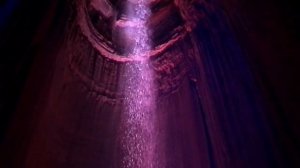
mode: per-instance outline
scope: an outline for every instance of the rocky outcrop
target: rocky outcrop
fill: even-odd
[[[152,42],[152,49],[146,52],[138,58],[131,58],[123,49],[129,48],[130,42],[124,35],[124,29],[132,28],[132,21],[126,16],[125,5],[120,6],[121,2],[101,1],[102,5],[97,5],[98,1],[78,1],[77,6],[77,13],[76,23],[71,28],[70,34],[68,35],[67,46],[70,52],[69,59],[69,64],[73,72],[82,80],[88,84],[92,84],[93,88],[103,95],[113,98],[122,97],[122,89],[118,88],[119,80],[123,70],[128,66],[132,66],[143,62],[143,59],[150,59],[153,70],[155,74],[155,80],[157,87],[157,91],[159,95],[170,93],[178,87],[189,68],[186,51],[193,50],[191,45],[187,45],[190,40],[188,34],[190,28],[185,27],[193,20],[193,25],[200,19],[183,20],[180,9],[192,4],[193,2],[182,4],[170,0],[160,1],[151,1],[149,5],[153,11],[147,25],[151,31],[150,35]],[[189,15],[195,17],[199,15],[199,11],[192,10]],[[135,6],[134,1],[130,1],[129,4]],[[97,26],[99,21],[100,26]]]

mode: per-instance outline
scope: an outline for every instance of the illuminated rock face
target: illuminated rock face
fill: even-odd
[[[147,18],[137,11],[137,2],[133,1],[114,3],[108,1],[104,4],[109,6],[102,9],[93,2],[80,1],[77,5],[78,16],[75,21],[78,22],[71,29],[67,44],[69,52],[69,63],[71,72],[98,96],[98,107],[109,105],[104,113],[114,113],[114,117],[106,122],[115,122],[114,128],[115,132],[110,133],[114,136],[102,135],[113,140],[114,151],[109,151],[114,154],[106,157],[115,161],[115,165],[126,168],[135,167],[151,168],[160,167],[184,167],[182,155],[186,155],[182,148],[186,148],[191,152],[192,146],[198,146],[197,141],[192,133],[196,128],[194,121],[186,127],[182,124],[193,118],[194,105],[191,99],[191,92],[182,93],[183,85],[187,85],[187,77],[190,67],[189,58],[198,53],[193,52],[193,45],[179,10],[174,1],[154,1],[145,5],[150,9]],[[176,149],[169,149],[168,143],[177,138],[169,134],[170,126],[179,130],[188,129],[186,139],[191,143]],[[174,99],[185,98],[188,103],[184,103],[187,108],[174,109],[172,101],[164,105],[173,93]],[[176,123],[169,123],[169,119],[180,113],[187,113],[187,118],[177,126],[171,126]],[[189,167],[195,167],[199,165],[199,159],[194,159]],[[193,155],[198,156],[201,154],[196,150]],[[141,32],[148,35],[140,37]],[[98,164],[113,165],[102,162]],[[120,107],[117,111],[113,106]],[[145,30],[139,27],[145,25]],[[111,127],[102,129],[113,129]]]
[[[134,35],[130,36],[125,34],[129,31],[133,33],[138,30],[139,22],[130,16],[128,10],[134,10],[135,1],[128,1],[126,5],[124,1],[101,1],[101,3],[95,0],[89,1],[79,1],[77,4],[78,16],[76,20],[79,23],[73,27],[74,31],[69,36],[74,40],[70,40],[70,48],[76,45],[79,51],[73,51],[74,55],[71,56],[70,63],[75,72],[80,74],[84,80],[90,80],[94,82],[103,93],[113,94],[115,98],[117,94],[122,94],[122,89],[117,92],[116,90],[119,76],[124,68],[139,61],[144,57],[140,52],[141,58],[136,57],[134,58],[127,56],[133,51],[134,45]],[[192,3],[199,3],[197,1],[185,4],[176,1],[166,0],[161,1],[151,1],[148,5],[151,10],[151,14],[145,24],[148,29],[150,46],[149,50],[144,52],[145,56],[150,57],[152,67],[155,72],[155,79],[157,86],[158,94],[165,94],[175,89],[179,85],[180,81],[188,69],[185,52],[193,50],[188,33],[192,27],[190,21],[183,20],[181,8],[185,8],[189,9],[188,5],[192,6]],[[193,22],[194,25],[201,17],[201,11],[190,10],[192,12],[188,15],[197,18]],[[102,69],[91,66],[94,60],[100,65],[108,68]],[[90,73],[95,71],[102,76],[98,76]],[[113,79],[105,80],[103,76]],[[177,7],[178,4],[187,6]],[[108,85],[104,81],[111,81]],[[89,60],[85,57],[91,57]],[[124,8],[128,5],[128,9]]]
[[[207,144],[204,140],[204,128],[197,128],[197,104],[194,100],[195,95],[190,86],[191,58],[200,56],[189,34],[192,28],[185,19],[178,1],[152,1],[148,4],[151,14],[144,24],[149,30],[148,35],[151,45],[135,53],[134,38],[126,36],[126,30],[136,27],[134,18],[123,9],[125,1],[88,1],[78,0],[75,4],[75,17],[70,19],[66,36],[64,43],[57,54],[50,80],[49,88],[45,89],[48,94],[41,98],[41,102],[45,102],[39,110],[39,118],[26,149],[27,149],[23,167],[63,168],[70,167],[78,167],[87,168],[100,167],[113,168],[128,167],[159,168],[163,167],[178,168],[208,166]],[[143,75],[137,76],[132,75],[128,76],[128,72],[134,73],[145,69],[151,72],[151,92],[146,94],[146,99],[143,91],[150,88],[141,89],[142,96],[132,88],[128,89],[128,83],[123,81],[133,78],[129,85],[134,85],[138,91],[138,85],[145,86],[148,81],[143,79]],[[146,105],[150,93],[156,98],[150,101],[151,106]],[[128,1],[131,9],[136,5],[136,1]],[[192,13],[196,17],[199,13]],[[143,106],[137,107],[140,102]]]
[[[236,41],[231,29],[236,30],[242,22],[234,20],[244,18],[235,16],[238,12],[227,10],[210,11],[210,6],[200,0],[157,0],[149,1],[150,16],[145,22],[137,20],[125,10],[125,4],[134,11],[137,1],[131,0],[99,0],[89,1],[79,0],[75,2],[67,22],[62,21],[62,27],[58,26],[54,37],[41,53],[33,68],[14,122],[4,146],[9,156],[4,156],[4,167],[23,168],[124,168],[128,167],[159,168],[234,168],[285,167],[281,160],[286,157],[273,146],[282,140],[275,141],[264,115],[268,113],[262,104],[264,100],[259,93],[260,88],[255,85],[244,51],[240,46],[244,44]],[[135,30],[141,22],[148,28],[148,37],[151,44],[135,54],[136,38],[134,32],[127,34],[127,30]],[[232,17],[224,17],[223,12],[230,12]],[[257,37],[250,31],[250,36]],[[152,73],[143,73],[146,70]],[[230,1],[225,2],[231,5]]]
[[[137,28],[139,22],[144,22],[135,18],[123,9],[124,1],[113,2],[109,1],[77,1],[76,6],[77,16],[69,26],[67,37],[58,62],[66,71],[55,75],[58,88],[53,91],[51,99],[56,112],[54,114],[50,108],[43,112],[45,117],[39,128],[50,129],[49,141],[51,148],[46,147],[49,152],[41,155],[39,160],[43,160],[42,165],[47,163],[55,167],[64,167],[71,165],[82,165],[80,167],[141,167],[145,168],[176,167],[197,167],[208,164],[206,154],[205,143],[200,143],[195,131],[203,135],[203,130],[196,130],[197,126],[194,112],[197,108],[193,99],[193,94],[189,86],[189,77],[188,73],[191,67],[190,59],[199,54],[194,48],[193,41],[190,37],[186,24],[179,9],[174,1],[152,1],[148,5],[151,12],[144,24],[149,29],[148,34],[150,45],[144,49],[135,52],[134,38],[126,35],[126,31]],[[41,129],[33,139],[38,142],[46,141],[37,136],[42,133]],[[129,7],[134,9],[136,1],[128,1]],[[28,165],[33,164],[35,158],[29,157]],[[31,148],[37,148],[42,144],[34,143]],[[53,153],[60,153],[60,158],[55,157]],[[142,71],[150,71],[151,75],[142,73]],[[129,73],[141,73],[137,76],[127,74]],[[156,99],[149,98],[148,94],[154,95]],[[142,79],[144,75],[147,79],[151,76],[151,80]],[[148,82],[154,83],[147,88]],[[47,158],[53,158],[50,164]],[[151,92],[147,92],[151,87]]]
[[[102,6],[97,0],[87,1],[87,10],[92,24],[105,40],[110,41],[112,44],[111,48],[119,54],[126,54],[124,50],[130,48],[132,45],[132,39],[126,37],[124,33],[125,29],[129,29],[135,30],[139,24],[130,16],[130,12],[136,12],[135,9],[137,5],[135,1],[114,1],[104,0]],[[201,14],[202,11],[196,11],[194,5],[197,4],[201,6],[201,3],[197,1],[193,1],[188,3],[183,3],[179,1],[165,0],[160,1],[156,0],[157,1],[148,1],[147,5],[151,11],[151,15],[149,19],[146,24],[150,31],[150,39],[153,43],[154,48],[167,42],[175,36],[177,36],[183,31],[192,29],[191,25],[195,25],[196,22],[202,17]]]

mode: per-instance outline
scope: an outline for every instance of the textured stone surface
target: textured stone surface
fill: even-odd
[[[139,58],[130,58],[115,51],[115,43],[109,40],[109,34],[103,34],[92,24],[84,1],[78,1],[75,18],[70,18],[63,43],[56,52],[50,55],[51,65],[39,86],[40,91],[37,97],[38,101],[31,103],[28,108],[36,117],[30,120],[31,125],[19,153],[20,161],[13,163],[15,167],[42,168],[64,168],[68,167],[77,168],[110,167],[114,168],[121,167],[123,158],[121,150],[120,133],[122,129],[120,123],[122,117],[124,92],[121,83],[120,78],[126,68],[138,64],[142,64],[145,58],[150,59],[150,64],[154,74],[155,86],[155,92],[158,96],[155,112],[156,117],[155,126],[157,131],[154,136],[158,137],[154,167],[197,167],[201,165],[208,167],[208,157],[204,131],[203,127],[198,128],[198,119],[195,113],[198,105],[192,100],[195,94],[190,87],[189,73],[191,64],[188,58],[198,55],[191,44],[191,40],[184,28],[184,25],[178,25],[177,35],[166,38],[165,42],[155,47]],[[160,31],[174,28],[172,26],[168,28],[159,27]],[[161,15],[166,17],[171,15]],[[96,9],[100,11],[104,9]]]
[[[153,44],[160,44],[155,46],[143,56],[141,56],[141,60],[133,59],[119,53],[114,47],[121,48],[126,48],[125,44],[130,46],[130,42],[123,37],[126,37],[122,33],[122,28],[126,29],[132,26],[125,20],[125,16],[111,24],[116,27],[112,29],[117,34],[111,42],[105,38],[101,31],[95,28],[87,14],[86,1],[78,1],[77,7],[78,13],[77,24],[74,25],[67,41],[67,45],[70,50],[70,66],[73,72],[82,80],[88,84],[92,84],[93,88],[106,96],[115,98],[122,95],[122,89],[117,87],[122,70],[131,64],[139,63],[145,57],[151,57],[151,63],[155,76],[158,94],[166,94],[171,92],[177,88],[188,69],[184,53],[184,51],[191,50],[191,46],[183,44],[190,40],[186,37],[187,31],[184,29],[186,22],[180,20],[180,11],[176,9],[175,3],[179,6],[178,2],[168,1],[159,2],[155,1],[151,4],[155,10],[147,23],[150,27]],[[197,13],[192,13],[189,15],[197,15]],[[108,1],[106,5],[110,3]]]
[[[155,28],[151,38],[155,42],[151,51],[143,53],[141,58],[132,59],[116,47],[119,40],[111,27],[124,18],[120,13],[124,12],[123,3],[127,1],[118,0],[104,1],[76,1],[76,8],[67,22],[68,26],[64,32],[59,27],[53,39],[47,39],[51,42],[37,54],[39,59],[34,65],[14,122],[4,146],[5,151],[0,159],[4,160],[2,167],[39,168],[53,168],[80,167],[84,168],[103,167],[122,167],[122,157],[121,135],[124,128],[121,123],[124,109],[122,85],[120,79],[125,69],[143,63],[145,57],[151,59],[151,67],[155,74],[157,98],[155,114],[155,133],[157,145],[154,167],[184,168],[189,167],[219,168],[292,167],[281,162],[290,155],[279,154],[277,149],[287,147],[286,154],[293,152],[291,160],[296,159],[296,150],[293,145],[279,145],[281,141],[294,142],[288,137],[291,132],[282,133],[283,137],[273,137],[266,118],[263,117],[266,109],[262,102],[269,103],[262,98],[253,78],[244,49],[239,42],[233,32],[241,28],[245,28],[243,36],[251,36],[250,44],[264,39],[253,32],[254,25],[246,30],[237,9],[244,8],[230,8],[213,11],[206,1],[155,0],[150,2],[153,15],[149,26]],[[251,54],[264,58],[265,52],[258,54],[254,49]],[[274,61],[275,50],[266,56]],[[109,5],[113,8],[104,8],[95,4]],[[179,23],[167,18],[180,18]],[[288,120],[283,119],[281,124],[285,126]],[[230,17],[224,16],[224,12],[230,12]],[[217,1],[210,1],[217,8]],[[273,44],[270,39],[270,50]],[[176,10],[168,10],[170,6]],[[265,78],[262,74],[259,79]],[[230,1],[225,1],[231,6]],[[134,5],[135,1],[129,1]]]

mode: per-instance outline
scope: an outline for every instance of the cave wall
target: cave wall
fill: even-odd
[[[279,18],[274,16],[280,15],[275,9],[267,10],[256,3],[249,7],[245,5],[250,3],[232,1],[223,3],[214,1],[209,6],[196,8],[205,12],[204,19],[198,22],[182,42],[170,48],[163,58],[172,62],[165,67],[164,59],[155,63],[158,74],[166,73],[171,68],[171,73],[158,76],[158,81],[165,81],[165,84],[161,84],[163,92],[158,112],[161,113],[160,133],[163,138],[161,146],[169,150],[162,157],[170,158],[165,165],[183,167],[189,163],[189,167],[202,165],[204,167],[289,167],[297,162],[297,137],[297,122],[296,83],[294,83],[297,63],[295,59],[296,53],[289,35]],[[3,165],[10,167],[38,167],[42,165],[50,167],[89,167],[109,165],[118,167],[119,163],[111,158],[118,158],[116,146],[117,124],[111,124],[117,121],[121,108],[115,98],[117,77],[123,67],[118,66],[118,61],[99,57],[89,44],[85,36],[80,34],[80,28],[71,29],[76,13],[65,19],[67,27],[62,23],[54,28],[51,35],[46,36],[49,42],[39,43],[38,50],[31,48],[36,56],[28,78],[10,129],[7,135],[3,152]],[[265,2],[262,6],[269,7],[274,6]],[[180,147],[173,149],[169,144]],[[163,88],[171,88],[171,93]],[[259,14],[251,13],[257,9]],[[101,152],[101,160],[97,154]],[[61,15],[68,15],[62,11]],[[290,64],[281,64],[285,61]]]

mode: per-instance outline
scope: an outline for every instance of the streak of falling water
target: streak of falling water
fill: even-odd
[[[149,66],[149,62],[147,60],[133,64],[130,64],[124,71],[125,100],[122,115],[121,141],[122,159],[121,167],[126,168],[147,168],[156,167],[154,163],[155,163],[154,153],[156,144],[154,126],[155,117],[154,113],[155,109],[155,96],[153,92],[153,74]],[[125,34],[129,38],[134,39],[134,44],[132,53],[130,53],[131,57],[139,57],[145,54],[145,51],[149,50],[151,46],[150,46],[148,34],[148,30],[146,26],[146,22],[150,14],[150,11],[146,4],[146,0],[138,0],[136,5],[133,11],[128,11],[130,20],[134,23],[135,27],[127,30]]]

